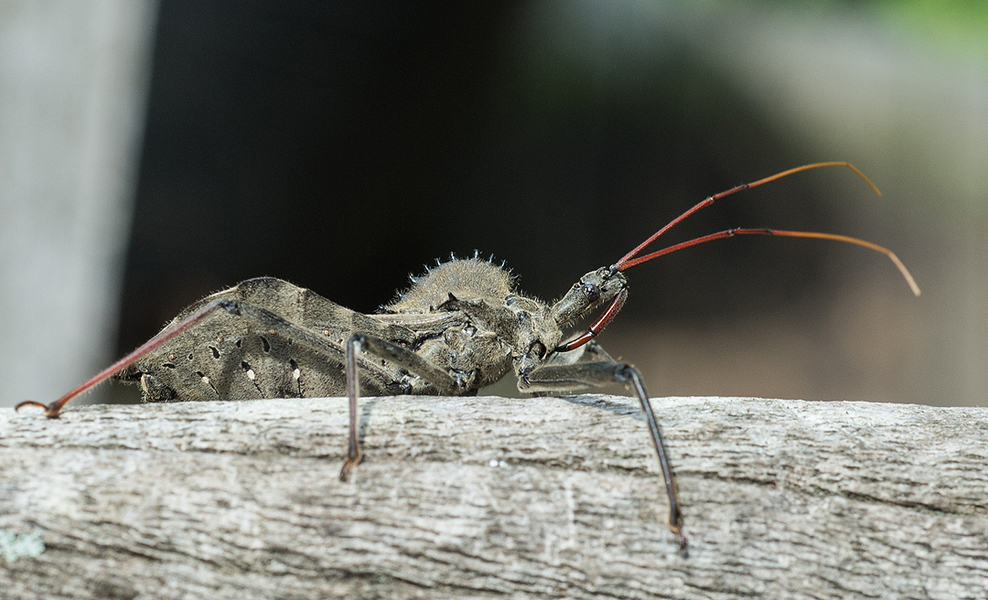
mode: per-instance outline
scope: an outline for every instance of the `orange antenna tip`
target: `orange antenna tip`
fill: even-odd
[[[907,283],[916,297],[921,296],[921,290],[909,271],[901,261],[891,250],[888,255],[906,280]]]

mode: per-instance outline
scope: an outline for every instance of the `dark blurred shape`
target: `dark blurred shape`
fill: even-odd
[[[492,254],[521,276],[520,287],[541,297],[559,296],[583,272],[609,264],[676,215],[709,194],[809,161],[846,158],[801,154],[798,140],[771,130],[765,118],[732,91],[724,76],[688,52],[686,44],[660,22],[596,43],[588,63],[559,43],[552,15],[539,16],[538,6],[522,2],[478,3],[293,2],[206,3],[163,0],[159,17],[150,105],[124,293],[120,353],[134,348],[195,299],[249,277],[269,275],[286,279],[366,313],[389,300],[423,264],[449,255]],[[633,293],[621,320],[696,321],[714,315],[753,314],[791,304],[801,295],[821,294],[822,244],[774,240],[725,240],[679,253],[628,271]],[[670,234],[669,243],[733,226],[834,230],[813,184],[853,176],[839,171],[802,175],[710,207]]]

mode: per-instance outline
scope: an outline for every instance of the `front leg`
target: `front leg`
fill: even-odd
[[[616,362],[592,341],[584,352],[567,364],[545,364],[529,372],[519,383],[519,390],[534,393],[552,392],[559,393],[600,386],[616,382],[630,389],[639,399],[664,478],[669,504],[668,526],[678,537],[680,548],[686,550],[686,539],[682,532],[683,518],[680,511],[677,490],[660,428],[654,416],[641,374],[631,365]],[[564,361],[570,357],[559,356]]]

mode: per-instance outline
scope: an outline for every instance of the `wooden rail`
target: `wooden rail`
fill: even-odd
[[[0,595],[4,598],[474,598],[735,598],[988,598],[988,409],[739,398],[662,398],[652,401],[667,438],[686,519],[689,553],[683,557],[664,523],[666,503],[653,452],[635,399],[596,395],[571,398],[383,398],[364,401],[361,427],[366,459],[350,484],[337,481],[345,447],[345,400],[337,399],[70,407],[55,421],[29,410],[0,409]]]

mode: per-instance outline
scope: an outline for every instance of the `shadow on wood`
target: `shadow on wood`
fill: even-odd
[[[669,398],[652,400],[669,444],[684,509],[691,553],[683,558],[664,522],[666,502],[646,427],[632,398],[590,395],[571,398],[386,398],[365,400],[362,427],[366,460],[349,484],[337,480],[345,449],[345,399],[71,407],[56,421],[31,411],[0,410],[0,534],[44,541],[44,551],[0,555],[0,582],[6,598],[159,598],[488,597],[728,598],[747,594],[773,598],[985,598],[988,587],[988,410],[860,403],[722,398]]]

